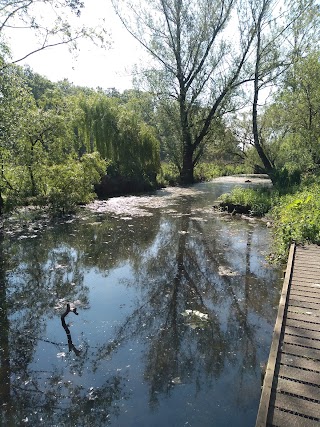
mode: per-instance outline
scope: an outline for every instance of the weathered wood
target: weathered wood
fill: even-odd
[[[315,400],[319,400],[320,396],[320,388],[313,385],[296,382],[289,379],[282,378],[278,378],[278,382],[276,390],[278,392],[296,395],[302,398],[312,399]]]
[[[255,427],[286,427],[290,426],[305,427],[314,427],[320,425],[320,246],[313,245],[295,248],[292,244],[290,251],[279,307],[265,378],[263,386],[257,419]]]
[[[313,296],[308,295],[307,296],[305,292],[290,292],[290,299],[295,300],[299,300],[300,302],[304,301],[314,303],[319,305],[320,307],[319,301],[319,297],[316,295],[311,295]]]
[[[307,321],[299,321],[288,317],[286,321],[286,326],[289,327],[296,329],[292,332],[296,334],[297,335],[302,335],[308,331],[314,331],[316,332],[318,337],[320,337],[320,324],[318,323],[311,323]]]
[[[280,341],[280,338],[282,329],[289,284],[291,278],[293,262],[295,250],[295,245],[291,245],[289,255],[285,277],[280,300],[277,318],[273,334],[273,338],[264,380],[256,424],[256,427],[265,427],[267,422],[271,393],[274,374]]]
[[[283,408],[292,412],[307,416],[311,412],[315,415],[313,416],[320,418],[320,404],[304,399],[294,396],[278,393],[275,398],[274,402],[272,402],[274,406],[280,409]]]
[[[285,352],[281,352],[279,363],[283,365],[293,366],[294,367],[307,369],[316,372],[320,373],[320,366],[319,362],[306,357],[293,355],[284,353]]]
[[[295,367],[284,365],[280,365],[278,375],[285,378],[299,381],[304,383],[313,384],[319,386],[320,384],[320,377],[317,373],[303,369]],[[296,395],[297,385],[295,382],[293,385],[293,394],[294,392]],[[317,386],[315,393],[317,393],[317,396],[320,397],[320,391]]]
[[[288,412],[284,412],[280,410],[275,409],[273,417],[273,421],[274,423],[270,425],[289,427],[319,427],[319,421],[316,421],[312,420],[302,417],[298,417],[295,415]]]
[[[298,356],[307,357],[311,359],[312,360],[316,360],[320,362],[320,352],[319,350],[310,348],[307,353],[305,346],[303,347],[286,343],[283,343],[282,347],[282,351],[288,354],[290,354]]]

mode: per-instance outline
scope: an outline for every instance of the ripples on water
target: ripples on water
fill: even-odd
[[[55,226],[31,227],[28,233],[20,233],[20,239],[6,236],[1,244],[2,253],[0,269],[1,384],[0,395],[2,425],[7,426],[157,426],[254,426],[260,395],[261,378],[260,363],[267,360],[279,294],[279,272],[265,263],[265,255],[270,249],[270,233],[263,223],[218,215],[212,209],[213,201],[234,184],[210,183],[183,189],[167,189],[150,196],[116,198],[91,204],[75,218]],[[66,312],[68,302],[72,311]]]

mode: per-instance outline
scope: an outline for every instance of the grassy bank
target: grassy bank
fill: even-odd
[[[303,182],[300,186],[288,189],[286,194],[274,188],[268,189],[263,188],[257,189],[236,187],[230,194],[222,195],[221,201],[235,204],[244,205],[250,208],[250,214],[257,216],[267,215],[273,223],[274,247],[275,259],[284,259],[288,252],[289,247],[292,242],[296,242],[297,244],[312,243],[320,244],[320,183],[315,180],[312,182]]]

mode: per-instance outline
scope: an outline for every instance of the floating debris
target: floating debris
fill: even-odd
[[[238,276],[239,274],[239,272],[235,271],[232,270],[227,267],[223,266],[219,266],[218,269],[218,274],[221,276]]]
[[[66,356],[66,353],[64,352],[59,352],[61,353],[57,353],[57,358],[62,358]]]
[[[181,313],[181,315],[187,319],[187,320],[186,324],[193,329],[194,329],[205,326],[205,325],[209,319],[209,315],[205,313],[199,312],[201,311],[188,309]]]

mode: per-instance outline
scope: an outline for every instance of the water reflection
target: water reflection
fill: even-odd
[[[211,183],[168,198],[163,192],[151,198],[127,199],[123,204],[139,203],[143,209],[91,214],[84,210],[78,219],[43,231],[35,237],[3,241],[0,269],[1,385],[0,393],[3,425],[31,425],[88,426],[121,425],[126,426],[201,425],[226,425],[253,426],[259,401],[260,385],[259,362],[267,358],[279,294],[278,272],[264,264],[263,252],[268,250],[268,230],[260,224],[215,215],[210,206],[221,190]],[[70,304],[76,306],[80,316],[70,316]],[[121,199],[114,199],[118,210]],[[67,314],[70,325],[65,322]]]
[[[61,315],[61,320],[62,326],[66,333],[68,342],[69,352],[74,351],[75,355],[78,356],[80,355],[81,351],[77,349],[74,345],[72,341],[71,333],[65,321],[65,318],[70,312],[71,311],[75,314],[78,315],[76,307],[72,309],[70,307],[70,305],[71,304],[67,303],[67,307],[65,312]]]

